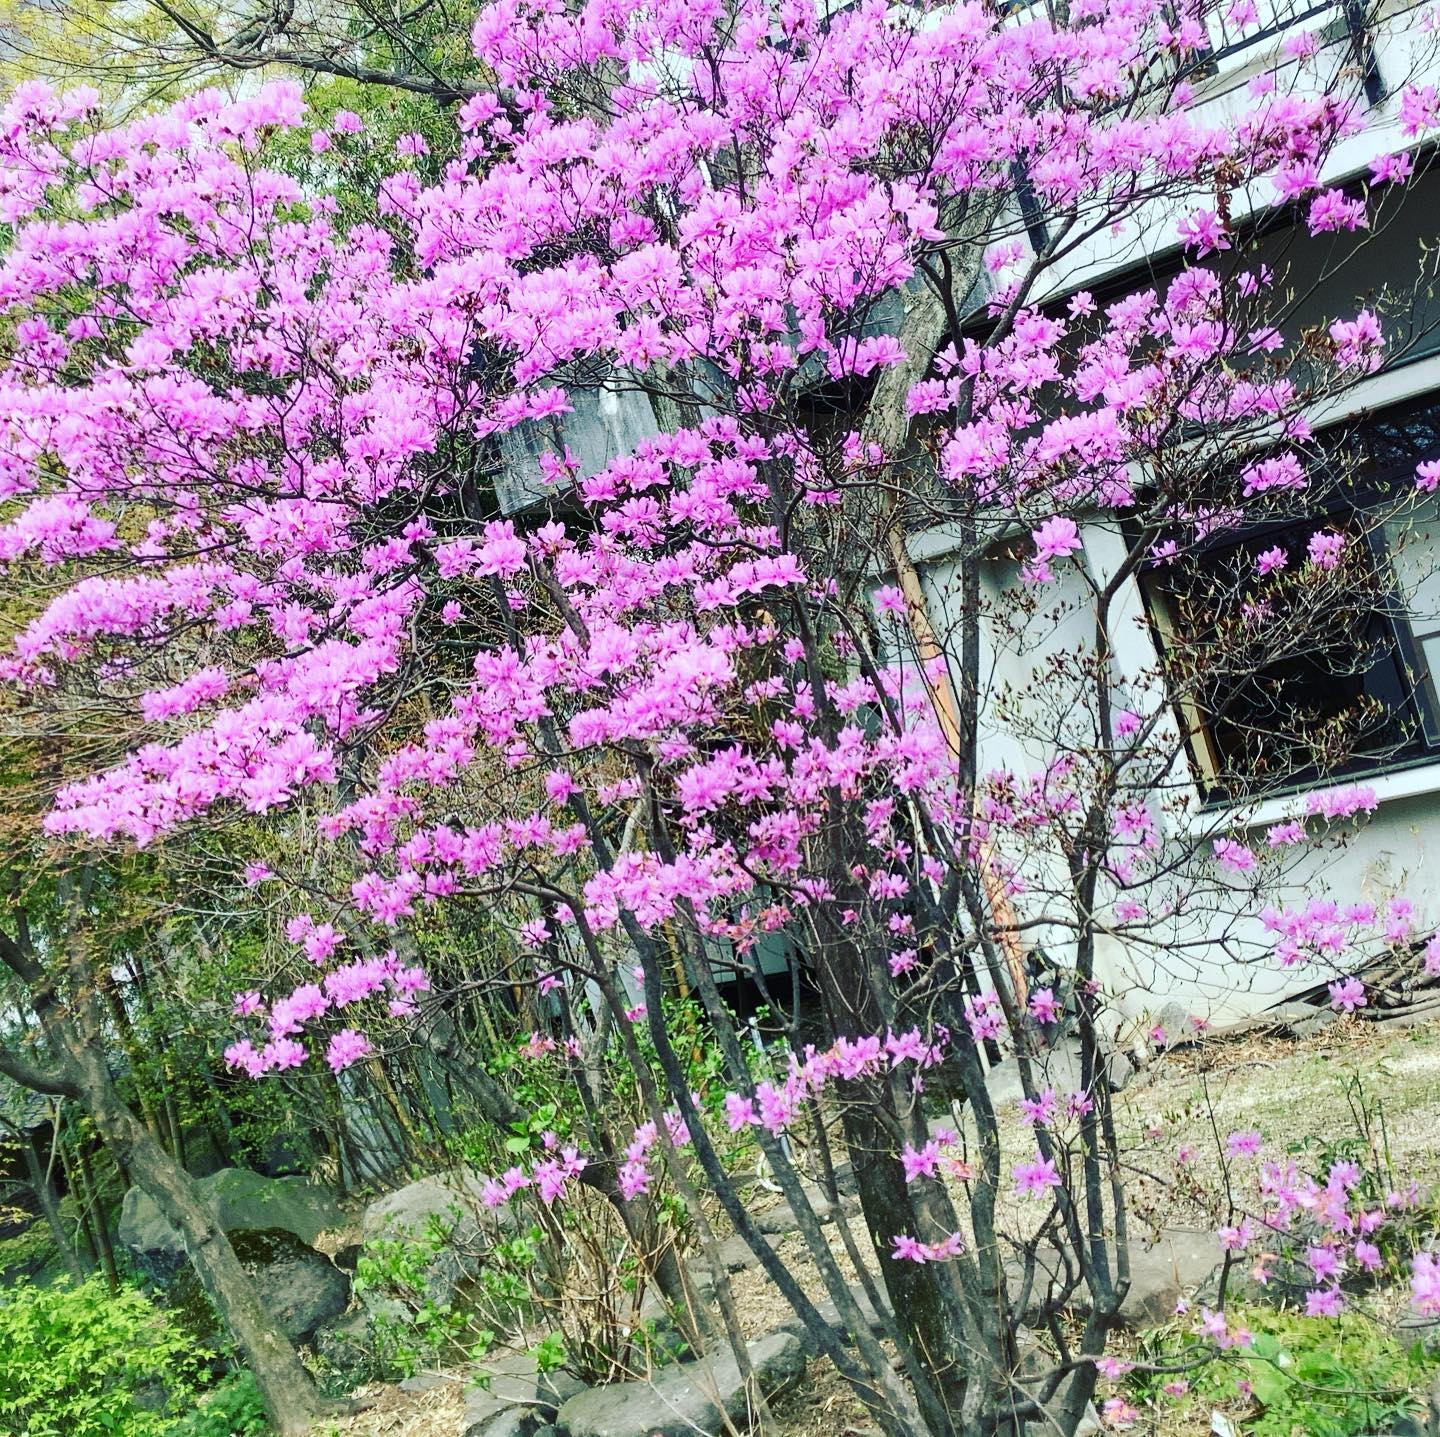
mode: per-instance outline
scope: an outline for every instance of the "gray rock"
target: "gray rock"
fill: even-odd
[[[695,1433],[717,1434],[722,1428],[726,1417],[743,1427],[746,1417],[746,1395],[733,1354],[727,1352],[704,1360],[660,1369],[650,1382],[626,1382],[593,1389],[562,1404],[556,1424],[565,1437],[694,1437]],[[791,1331],[779,1331],[749,1345],[748,1356],[763,1393],[768,1399],[796,1385],[804,1374],[805,1356],[801,1343]]]
[[[1180,1004],[1172,1002],[1164,1005],[1152,1026],[1163,1030],[1164,1037],[1159,1046],[1169,1049],[1185,1046],[1198,1040],[1199,1032],[1194,1017]]]
[[[477,1273],[481,1257],[501,1232],[501,1224],[481,1203],[482,1182],[474,1173],[464,1170],[424,1177],[369,1204],[361,1218],[362,1239],[367,1243],[390,1241],[434,1243],[435,1250],[424,1266],[422,1297],[443,1306],[453,1301],[459,1288]],[[365,1295],[366,1306],[374,1310],[387,1301],[384,1293],[374,1290]]]
[[[1275,1307],[1303,1305],[1305,1293],[1315,1284],[1306,1256],[1308,1245],[1320,1238],[1321,1225],[1312,1219],[1298,1221],[1285,1235],[1271,1234],[1274,1250],[1267,1263],[1265,1281],[1256,1280],[1249,1260],[1233,1260],[1226,1275],[1222,1258],[1197,1294],[1198,1299],[1209,1306],[1220,1306],[1220,1279],[1225,1275],[1225,1302],[1232,1305],[1245,1303]]]
[[[1081,1288],[1066,1297],[1066,1265],[1053,1245],[1042,1242],[1035,1251],[1033,1264],[1028,1265],[1020,1254],[1006,1259],[1004,1266],[1009,1300],[1020,1322],[1027,1327],[1042,1327],[1051,1307],[1068,1306],[1078,1311],[1083,1308],[1086,1295]]]
[[[1174,1228],[1162,1230],[1156,1243],[1150,1246],[1132,1245],[1130,1251],[1131,1285],[1120,1311],[1121,1321],[1133,1328],[1155,1326],[1170,1320],[1181,1297],[1206,1282],[1222,1259],[1213,1232]]]
[[[797,1227],[794,1213],[787,1202],[783,1201],[753,1216],[752,1220],[759,1231],[768,1236],[783,1236],[795,1231]],[[817,1185],[807,1183],[802,1185],[802,1190],[820,1225],[828,1223],[834,1219],[834,1206]]]
[[[459,1379],[449,1373],[421,1372],[401,1380],[398,1385],[400,1391],[409,1395],[417,1395],[441,1389],[456,1383]]]
[[[336,1373],[357,1386],[371,1373],[375,1364],[369,1324],[365,1312],[357,1311],[321,1325],[312,1337],[313,1351]]]
[[[1074,1092],[1080,1085],[1080,1065],[1077,1050],[1067,1043],[1037,1054],[1030,1059],[1032,1078],[1038,1089],[1052,1087],[1058,1092]],[[1025,1093],[1017,1058],[1011,1056],[996,1064],[987,1072],[985,1081],[992,1103],[1000,1108],[1016,1104]]]
[[[1314,1036],[1327,1029],[1338,1020],[1339,1014],[1328,1008],[1315,1010],[1310,1016],[1291,1024],[1290,1029],[1296,1039],[1306,1039]]]
[[[308,1342],[322,1326],[345,1312],[350,1298],[350,1279],[321,1254],[312,1249],[286,1230],[232,1233],[232,1241],[238,1258],[257,1286],[265,1308],[292,1341]]]
[[[1395,1324],[1397,1338],[1407,1345],[1419,1341],[1428,1351],[1433,1351],[1440,1341],[1440,1318],[1423,1313],[1411,1303]]]
[[[541,1425],[541,1419],[533,1410],[517,1407],[511,1407],[496,1412],[491,1417],[471,1426],[462,1428],[462,1437],[532,1437]]]
[[[1160,1325],[1171,1318],[1181,1297],[1207,1283],[1221,1260],[1213,1233],[1178,1228],[1162,1230],[1155,1244],[1133,1243],[1130,1249],[1130,1287],[1120,1307],[1119,1319],[1126,1327],[1138,1329]],[[1018,1257],[1006,1261],[1007,1286],[1021,1323],[1033,1327],[1042,1326],[1048,1307],[1059,1304],[1082,1316],[1090,1310],[1089,1293],[1081,1282],[1066,1296],[1067,1266],[1055,1248],[1046,1244],[1037,1250],[1029,1290],[1025,1290],[1023,1264]]]
[[[1033,1081],[1038,1092],[1050,1087],[1058,1093],[1078,1091],[1082,1085],[1082,1067],[1078,1045],[1072,1040],[1066,1040],[1033,1056],[1030,1061]],[[998,1108],[1017,1103],[1024,1093],[1017,1060],[1012,1056],[995,1065],[986,1075],[986,1086],[992,1101]],[[1115,1048],[1103,1053],[1102,1070],[1112,1091],[1121,1091],[1134,1079],[1137,1067],[1132,1057],[1122,1049]]]
[[[863,1288],[854,1285],[851,1294],[867,1327],[875,1337],[885,1336],[886,1320],[876,1312]],[[781,1330],[793,1333],[801,1343],[808,1357],[818,1355],[820,1348],[820,1335],[811,1331],[802,1318],[795,1316],[782,1325]],[[816,1302],[816,1307],[822,1319],[848,1343],[853,1343],[853,1338],[841,1317],[837,1304],[828,1299]],[[888,1299],[883,1289],[879,1288],[882,1303],[889,1313]]]
[[[561,1403],[588,1390],[586,1383],[563,1369],[542,1373],[533,1357],[521,1354],[492,1359],[476,1368],[465,1396],[465,1411],[461,1429],[462,1437],[527,1437],[531,1430],[554,1418]]]
[[[495,1358],[483,1364],[482,1369],[488,1376],[488,1394],[504,1403],[528,1405],[541,1411],[550,1419],[564,1401],[588,1389],[587,1383],[562,1368],[543,1372],[534,1358],[526,1353]]]
[[[483,1183],[477,1175],[466,1169],[450,1173],[439,1173],[419,1179],[370,1203],[361,1217],[362,1241],[369,1242],[391,1238],[416,1237],[429,1232],[433,1225],[460,1241],[481,1232],[482,1197]]]
[[[718,1244],[717,1255],[727,1271],[733,1273],[757,1266],[760,1260],[742,1237],[735,1235]],[[704,1266],[703,1256],[696,1268]]]
[[[1017,1335],[1020,1349],[1020,1361],[1016,1376],[1024,1391],[1033,1392],[1032,1384],[1042,1380],[1052,1373],[1055,1364],[1054,1358],[1044,1351],[1030,1334],[1022,1328]],[[1087,1402],[1072,1437],[1096,1437],[1105,1430],[1093,1402]],[[1061,1408],[1068,1393],[1069,1380],[1062,1382],[1051,1404],[1052,1411]]]
[[[1139,1074],[1139,1070],[1132,1056],[1123,1049],[1117,1048],[1107,1053],[1104,1060],[1104,1067],[1107,1084],[1112,1092],[1122,1092],[1133,1083]]]
[[[319,1234],[344,1222],[346,1217],[332,1192],[298,1177],[270,1178],[242,1169],[226,1168],[195,1182],[201,1198],[211,1206],[224,1232],[285,1231],[312,1247]],[[141,1190],[133,1187],[125,1193],[118,1230],[120,1241],[138,1256],[177,1259],[184,1255],[184,1243],[178,1231],[164,1218],[155,1202]]]

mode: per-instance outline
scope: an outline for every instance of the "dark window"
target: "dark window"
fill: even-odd
[[[1321,438],[1313,470],[1318,513],[1214,536],[1145,571],[1145,600],[1205,799],[1222,803],[1282,788],[1440,758],[1440,697],[1435,684],[1440,658],[1440,504],[1414,490],[1415,464],[1440,454],[1440,397],[1351,423]],[[1323,533],[1345,540],[1333,570],[1307,565],[1312,538]],[[1257,572],[1262,554],[1282,552],[1287,563],[1267,576]]]

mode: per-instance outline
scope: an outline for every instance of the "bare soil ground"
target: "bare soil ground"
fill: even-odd
[[[1206,1225],[1215,1219],[1203,1194],[1216,1168],[1217,1142],[1234,1130],[1259,1130],[1271,1147],[1329,1144],[1332,1149],[1357,1133],[1357,1115],[1367,1113],[1372,1137],[1389,1154],[1398,1174],[1440,1185],[1440,1022],[1398,1031],[1344,1020],[1306,1041],[1259,1036],[1236,1040],[1217,1039],[1161,1057],[1119,1096],[1119,1122],[1137,1156],[1130,1188],[1131,1209],[1142,1225]],[[318,1437],[459,1437],[463,1402],[457,1385],[411,1396],[387,1386],[359,1394],[375,1405],[326,1427]],[[804,1385],[775,1403],[776,1437],[868,1437],[877,1430],[862,1406],[826,1361],[811,1362]],[[733,1276],[738,1311],[749,1336],[771,1330],[790,1315],[788,1306],[759,1271],[751,1269]],[[779,1248],[808,1289],[819,1294],[820,1285],[798,1239],[788,1237]],[[1145,1419],[1135,1430],[1175,1437],[1206,1432],[1209,1420],[1196,1415],[1183,1426]],[[1027,1157],[1032,1146],[1017,1112],[1004,1119],[1007,1150]],[[1191,1188],[1173,1181],[1182,1146],[1196,1150],[1188,1168],[1200,1179]],[[1021,1228],[1027,1216],[1023,1206],[1012,1206],[1007,1217]]]

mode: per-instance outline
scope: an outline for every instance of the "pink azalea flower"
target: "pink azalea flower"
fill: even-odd
[[[1038,1153],[1033,1161],[1017,1165],[1011,1170],[1020,1192],[1034,1199],[1042,1197],[1050,1190],[1060,1186],[1061,1180],[1053,1160],[1046,1159]]]

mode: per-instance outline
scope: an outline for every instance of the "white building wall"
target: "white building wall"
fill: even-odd
[[[1252,903],[1214,901],[1203,890],[1220,876],[1210,855],[1213,838],[1230,836],[1264,845],[1264,828],[1298,810],[1299,799],[1276,799],[1244,812],[1204,809],[1183,755],[1169,777],[1178,799],[1156,814],[1168,855],[1195,854],[1190,871],[1204,880],[1197,889],[1180,879],[1163,883],[1171,913],[1151,924],[1143,940],[1111,936],[1101,939],[1096,970],[1124,1014],[1141,1021],[1173,1003],[1217,1023],[1240,1019],[1337,975],[1308,967],[1282,969],[1271,956],[1272,941]],[[1440,766],[1438,762],[1390,774],[1349,779],[1375,789],[1380,807],[1344,847],[1307,850],[1268,896],[1279,905],[1325,892],[1343,903],[1403,894],[1415,904],[1417,934],[1440,925]],[[1034,776],[1054,757],[1056,747],[1018,733],[1004,713],[1003,693],[1046,680],[1047,666],[1065,649],[1090,647],[1094,621],[1091,590],[1072,567],[1046,588],[1043,607],[1057,616],[1035,626],[1018,646],[989,643],[984,663],[980,772],[1001,768]],[[1194,111],[1218,122],[1245,110],[1254,77],[1279,70],[1282,86],[1316,94],[1351,59],[1340,6],[1261,0],[1284,31],[1218,54],[1214,75],[1195,84]],[[1399,132],[1399,94],[1407,82],[1438,82],[1434,35],[1421,29],[1421,7],[1408,0],[1396,0],[1380,9],[1373,50],[1387,94],[1367,109],[1364,129],[1337,145],[1323,171],[1324,183],[1338,184],[1365,174],[1372,160],[1413,144]],[[1332,318],[1354,308],[1379,284],[1415,286],[1425,250],[1434,251],[1437,182],[1408,198],[1400,234],[1331,241],[1318,298],[1295,314],[1295,329],[1313,322],[1316,303]],[[1163,268],[1179,255],[1175,225],[1189,209],[1214,200],[1200,194],[1151,206],[1116,233],[1102,227],[1049,272],[1036,304],[1107,285],[1139,267]],[[1386,335],[1409,363],[1361,384],[1314,416],[1316,427],[1440,388],[1440,317],[1433,294],[1420,297],[1420,336]],[[913,544],[938,630],[958,633],[959,585],[945,530],[917,535]],[[1155,668],[1158,656],[1137,586],[1132,579],[1120,599],[1114,639],[1120,684]],[[1022,918],[1036,918],[1063,888],[1063,867],[1054,858],[1031,861],[1017,905]],[[1084,531],[1086,566],[1102,581],[1122,553],[1119,537],[1098,522]],[[1322,44],[1322,61],[1301,75],[1283,51],[1286,33],[1313,30]],[[1231,214],[1237,222],[1262,215],[1274,200],[1264,184],[1240,197]],[[1415,549],[1417,575],[1440,571],[1440,532]],[[1027,946],[1038,942],[1063,961],[1063,927],[1027,932]],[[1001,562],[991,573],[991,594],[1020,581],[1015,565]],[[1143,713],[1164,706],[1159,695],[1136,695]],[[1337,247],[1366,242],[1346,267]],[[997,247],[1024,232],[1018,214]],[[1185,754],[1173,715],[1168,720],[1176,751]]]
[[[1230,836],[1264,850],[1266,827],[1303,812],[1304,794],[1270,799],[1239,810],[1203,805],[1190,773],[1177,719],[1158,692],[1145,690],[1141,677],[1156,670],[1159,656],[1137,583],[1127,582],[1112,610],[1116,684],[1141,713],[1163,712],[1171,749],[1182,756],[1165,781],[1169,794],[1151,806],[1169,857],[1187,870],[1159,882],[1154,893],[1138,892],[1153,916],[1137,937],[1106,936],[1099,941],[1096,971],[1122,1013],[1140,1023],[1173,1003],[1216,1024],[1238,1020],[1338,976],[1338,969],[1278,966],[1256,901],[1236,889],[1225,895],[1216,887],[1226,879],[1211,856],[1213,839]],[[1438,760],[1398,771],[1352,777],[1328,786],[1373,788],[1379,807],[1342,846],[1305,847],[1264,897],[1280,906],[1324,894],[1343,904],[1403,895],[1415,905],[1417,936],[1440,927],[1440,764]],[[980,774],[1003,768],[1021,776],[1037,776],[1059,751],[1056,743],[1017,730],[1006,695],[1062,689],[1051,667],[1068,652],[1090,652],[1094,633],[1093,590],[1074,566],[1056,566],[1056,580],[1039,591],[1042,611],[1020,638],[1001,643],[987,625],[982,673]],[[915,543],[934,623],[943,641],[958,634],[960,584],[950,535],[935,529]],[[1440,390],[1439,355],[1367,381],[1326,417],[1332,420]],[[1421,590],[1412,600],[1417,629],[1440,602],[1440,519],[1415,529],[1410,566]],[[1051,912],[1067,886],[1058,854],[1030,861],[1016,906],[1023,921]],[[1083,562],[1091,578],[1103,585],[1125,551],[1113,524],[1098,520],[1084,529]],[[1070,934],[1062,924],[1028,931],[1025,941],[1068,965]],[[1022,585],[1017,562],[1000,558],[987,568],[988,601]]]

